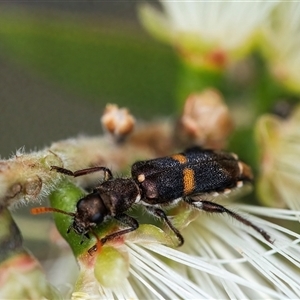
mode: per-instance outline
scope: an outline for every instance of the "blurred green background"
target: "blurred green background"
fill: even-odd
[[[0,107],[1,111],[0,126],[0,158],[7,158],[19,148],[25,145],[25,150],[39,149],[48,145],[52,142],[81,134],[94,135],[100,132],[99,118],[106,103],[115,103],[130,108],[138,118],[150,119],[163,114],[168,115],[175,111],[174,102],[178,63],[171,48],[156,41],[146,33],[138,22],[136,10],[137,2],[100,2],[92,1],[76,2],[66,1],[62,2],[49,1],[41,3],[1,3],[0,8]]]

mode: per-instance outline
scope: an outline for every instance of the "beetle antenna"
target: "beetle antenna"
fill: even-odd
[[[37,215],[38,214],[48,213],[55,212],[60,213],[74,217],[76,215],[73,213],[67,212],[56,208],[46,207],[36,207],[31,209],[31,214]]]

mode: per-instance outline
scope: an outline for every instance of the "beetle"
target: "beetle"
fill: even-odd
[[[250,167],[238,159],[237,155],[223,151],[210,150],[197,147],[192,147],[181,153],[149,160],[139,161],[131,165],[131,178],[114,178],[110,169],[102,166],[84,169],[73,172],[67,169],[52,165],[51,169],[69,176],[77,177],[100,171],[104,172],[104,181],[95,187],[92,192],[80,199],[77,203],[77,209],[75,213],[71,213],[52,208],[39,208],[33,209],[32,213],[55,212],[63,213],[73,217],[73,221],[68,231],[73,229],[76,234],[89,237],[89,233],[93,233],[94,228],[99,225],[108,218],[114,218],[127,227],[107,235],[100,239],[101,244],[135,230],[139,227],[139,221],[125,213],[135,204],[142,204],[149,213],[163,220],[168,227],[173,231],[178,240],[178,247],[184,243],[184,239],[179,231],[168,218],[162,207],[174,204],[181,200],[199,210],[211,213],[226,214],[247,226],[251,227],[261,235],[267,241],[272,243],[270,235],[264,230],[242,216],[214,202],[206,200],[208,195],[228,194],[232,189],[241,187],[244,183],[253,181],[253,176]]]

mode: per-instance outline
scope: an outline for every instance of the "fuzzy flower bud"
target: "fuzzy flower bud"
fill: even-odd
[[[20,151],[14,156],[8,160],[4,160],[0,161],[0,204],[6,206],[22,202],[28,202],[38,200],[47,195],[48,195],[59,179],[56,173],[50,171],[51,164],[61,166],[62,162],[60,158],[50,151],[47,151],[33,152],[29,154],[25,154]]]
[[[128,109],[124,108],[120,108],[116,105],[112,104],[108,104],[105,109],[102,117],[101,118],[101,122],[103,126],[104,129],[111,134],[118,140],[122,139],[132,132],[134,128],[135,123],[135,119],[134,118],[130,113]]]
[[[0,256],[0,299],[61,299],[61,297],[57,291],[47,282],[46,277],[40,265],[36,259],[23,248],[22,243],[22,237],[18,228],[12,218],[8,209],[0,206],[0,221],[1,225],[0,232],[0,243],[1,247]]]
[[[300,210],[300,203],[298,198],[299,190],[300,158],[299,142],[300,138],[300,107],[298,105],[288,119],[283,119],[273,115],[265,115],[260,118],[256,125],[256,135],[260,150],[261,166],[261,171],[258,183],[258,189],[260,197],[267,205],[287,206],[296,210]]]
[[[179,139],[185,144],[190,143],[202,146],[207,148],[220,149],[224,148],[227,138],[233,129],[233,121],[228,108],[224,102],[220,94],[215,90],[211,89],[207,89],[201,93],[195,94],[191,94],[186,100],[182,115],[179,121]]]

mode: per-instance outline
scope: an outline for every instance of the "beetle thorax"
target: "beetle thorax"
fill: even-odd
[[[141,200],[141,194],[138,186],[133,179],[129,178],[130,179],[120,178],[109,180],[104,182],[99,186],[96,189],[104,204],[107,208],[112,216],[115,216],[125,212],[135,203]]]

